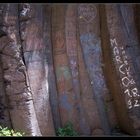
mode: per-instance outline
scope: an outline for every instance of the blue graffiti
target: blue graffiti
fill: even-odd
[[[64,94],[60,96],[60,106],[64,108],[69,111],[72,109],[72,105],[69,104],[68,100],[68,96],[65,94]]]
[[[101,74],[102,73],[101,66],[102,62],[101,61],[101,43],[99,38],[93,33],[85,33],[80,36],[81,46],[83,51],[84,57],[84,58],[86,65],[90,78],[92,81],[94,85],[94,89],[97,91],[99,91],[103,88],[105,83]]]

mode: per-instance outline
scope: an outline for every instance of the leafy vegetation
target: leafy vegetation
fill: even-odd
[[[62,128],[59,128],[57,131],[57,136],[78,136],[78,133],[73,129],[73,125],[69,122]]]
[[[6,128],[8,127],[2,128],[0,125],[0,136],[23,136],[25,134],[20,132],[15,131],[12,129]]]

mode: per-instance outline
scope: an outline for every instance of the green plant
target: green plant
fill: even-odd
[[[12,130],[14,129],[9,129],[8,127],[2,128],[0,125],[0,136],[23,136],[25,134],[23,133],[19,132]]]
[[[57,131],[57,136],[78,136],[78,133],[73,129],[73,125],[69,122],[62,128],[59,128]]]

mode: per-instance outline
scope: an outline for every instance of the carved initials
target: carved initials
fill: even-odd
[[[134,80],[132,78],[131,80],[127,77],[123,77],[122,80],[122,84],[126,87],[127,87],[131,84],[135,84]]]
[[[136,87],[131,90],[130,89],[129,85],[130,86],[131,86],[135,84],[135,82],[131,74],[130,73],[130,67],[128,63],[128,59],[127,61],[128,58],[125,51],[123,46],[119,47],[118,49],[118,46],[117,42],[115,38],[111,39],[110,40],[111,45],[113,48],[113,52],[115,59],[115,60],[117,63],[119,67],[120,76],[124,76],[123,77],[121,80],[123,86],[128,88],[126,89],[125,89],[124,93],[128,95],[131,99],[130,98],[127,102],[129,110],[130,109],[133,107],[136,107],[140,106],[140,104],[138,104],[138,100],[134,100],[135,102],[134,106],[132,104],[131,100],[134,96],[135,98],[140,96],[138,93],[138,89]],[[119,49],[120,48],[120,51]]]
[[[128,100],[128,108],[131,109],[132,108],[132,104],[131,100]]]
[[[119,51],[117,47],[114,47],[114,51],[113,49],[114,55],[119,55]]]
[[[126,73],[122,71],[122,67],[126,64],[122,64],[119,68],[119,71],[123,74],[124,74]]]
[[[117,46],[118,45],[115,38],[114,39],[110,39],[111,44],[113,47],[113,43]]]
[[[137,88],[133,88],[135,89],[132,89],[133,96],[135,97],[140,96],[139,94],[136,93],[138,93],[138,89]]]
[[[117,56],[115,57],[117,62],[122,63],[123,63],[121,60],[120,56]]]
[[[140,104],[138,104],[138,100],[134,100],[135,102],[134,107],[136,107],[140,106]]]
[[[130,95],[130,92],[128,88],[127,91],[126,89],[124,93],[127,93],[129,97],[132,97],[132,95]]]

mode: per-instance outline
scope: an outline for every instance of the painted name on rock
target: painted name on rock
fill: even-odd
[[[114,39],[110,39],[111,45],[113,48],[114,59],[116,63],[118,66],[119,76],[120,74],[121,79],[121,83],[123,87],[125,96],[128,96],[126,97],[127,101],[126,100],[127,104],[127,107],[130,109],[134,107],[138,107],[140,106],[140,102],[139,99],[140,95],[138,89],[137,89],[135,80],[133,79],[133,75],[131,73],[131,68],[128,61],[128,57],[127,56],[123,46],[121,47],[119,47],[117,42],[115,38]]]

